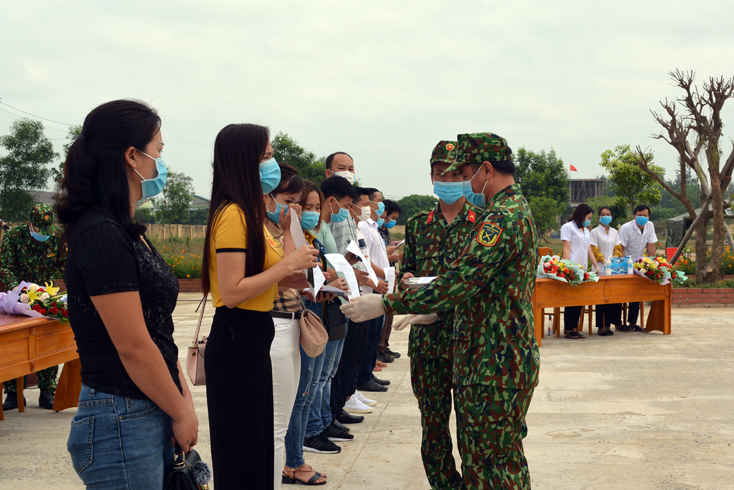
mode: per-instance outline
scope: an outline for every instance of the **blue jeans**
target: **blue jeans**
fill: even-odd
[[[377,356],[377,351],[383,328],[385,316],[383,316],[370,320],[367,344],[365,349],[363,355],[357,376],[357,384],[365,384],[371,380],[373,376],[373,370],[376,364]]]
[[[310,409],[305,435],[307,437],[313,437],[321,433],[324,429],[330,425],[332,421],[331,398],[331,382],[336,374],[340,361],[345,339],[335,341],[329,341],[323,353],[323,362],[320,374],[316,379],[317,383],[314,393],[315,397]]]
[[[298,389],[285,439],[286,465],[291,468],[297,468],[305,464],[303,456],[303,446],[310,409],[316,394],[315,388],[318,383],[324,360],[324,352],[315,358],[308,357],[301,347],[301,368]]]
[[[171,445],[172,419],[151,401],[132,399],[101,392],[82,384],[77,413],[73,419],[67,445],[74,468],[88,489],[124,490],[143,489],[162,489],[165,477],[172,468],[174,457],[174,451]]]

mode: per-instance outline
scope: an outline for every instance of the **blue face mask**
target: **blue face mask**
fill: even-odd
[[[649,218],[642,216],[636,216],[636,218],[635,219],[637,224],[641,226],[645,226],[648,223],[649,219]]]
[[[345,221],[349,216],[349,210],[341,207],[339,207],[339,212],[335,214],[332,211],[331,216],[331,221],[335,223],[339,223]]]
[[[392,219],[394,220],[391,220],[385,225],[387,229],[389,229],[393,228],[396,224],[396,220]]]
[[[30,234],[32,238],[39,242],[43,242],[47,241],[50,237],[51,236],[43,235],[32,230],[30,230]]]
[[[167,179],[167,170],[162,157],[154,158],[143,152],[139,152],[155,161],[158,174],[154,179],[145,179],[135,168],[134,170],[143,180],[141,181],[142,195],[141,199],[138,202],[139,205],[162,192],[165,186]]]
[[[271,212],[266,205],[266,212],[269,219],[274,223],[279,224],[280,213],[281,209],[285,208],[284,217],[288,211],[288,206],[278,203],[272,195],[270,196],[276,204],[275,212]]]
[[[377,213],[378,217],[383,215],[383,214],[385,210],[385,205],[383,202],[379,202],[378,205]]]
[[[434,181],[434,193],[444,202],[449,205],[453,204],[457,201],[464,195],[463,188],[463,182],[446,182]]]
[[[281,178],[281,173],[280,168],[274,157],[268,160],[259,164],[260,178],[264,196],[272,192],[279,185]]]
[[[587,219],[583,223],[583,227],[589,227],[589,226],[591,222],[591,221]]]
[[[380,218],[379,218],[376,223],[377,223],[378,227],[378,228],[382,226],[383,226],[384,222],[384,219]]]
[[[320,213],[312,211],[303,211],[302,216],[300,222],[302,229],[309,231],[315,229],[319,223],[320,219]]]
[[[486,207],[486,199],[483,192],[486,187],[488,180],[485,184],[483,188],[481,193],[476,193],[472,190],[471,183],[478,173],[479,168],[470,181],[465,181],[462,183],[463,187],[463,193],[466,198],[469,202],[475,206],[482,208]]]
[[[601,216],[600,219],[600,223],[605,226],[608,226],[611,222],[612,221],[612,217],[610,216]]]

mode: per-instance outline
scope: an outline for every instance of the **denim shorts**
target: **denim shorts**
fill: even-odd
[[[124,490],[141,489],[162,489],[165,477],[173,466],[174,453],[171,443],[171,418],[150,400],[139,400],[104,393],[82,384],[77,415],[73,419],[67,445],[74,468],[88,489]]]

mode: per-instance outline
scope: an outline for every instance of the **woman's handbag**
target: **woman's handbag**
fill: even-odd
[[[176,453],[173,468],[166,479],[164,486],[164,490],[208,490],[208,484],[212,477],[212,471],[208,464],[204,463],[197,452],[193,449],[184,455],[183,451],[176,444]]]
[[[304,351],[309,357],[314,358],[322,353],[329,339],[328,335],[320,318],[310,310],[304,307],[301,313],[300,320],[300,343]]]
[[[344,339],[346,336],[347,331],[346,322],[346,316],[342,313],[340,307],[342,302],[337,298],[323,302],[323,322],[328,334],[328,341],[334,341]]]
[[[208,295],[205,295],[200,304],[201,310],[192,345],[188,348],[186,368],[189,378],[194,386],[202,386],[206,384],[205,369],[205,359],[204,359],[207,340],[208,337],[206,336],[199,340],[199,333],[202,321]]]

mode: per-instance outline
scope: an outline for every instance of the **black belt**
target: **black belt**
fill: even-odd
[[[301,312],[294,313],[290,312],[271,311],[271,315],[273,318],[277,318],[293,320],[300,319],[301,315]]]

